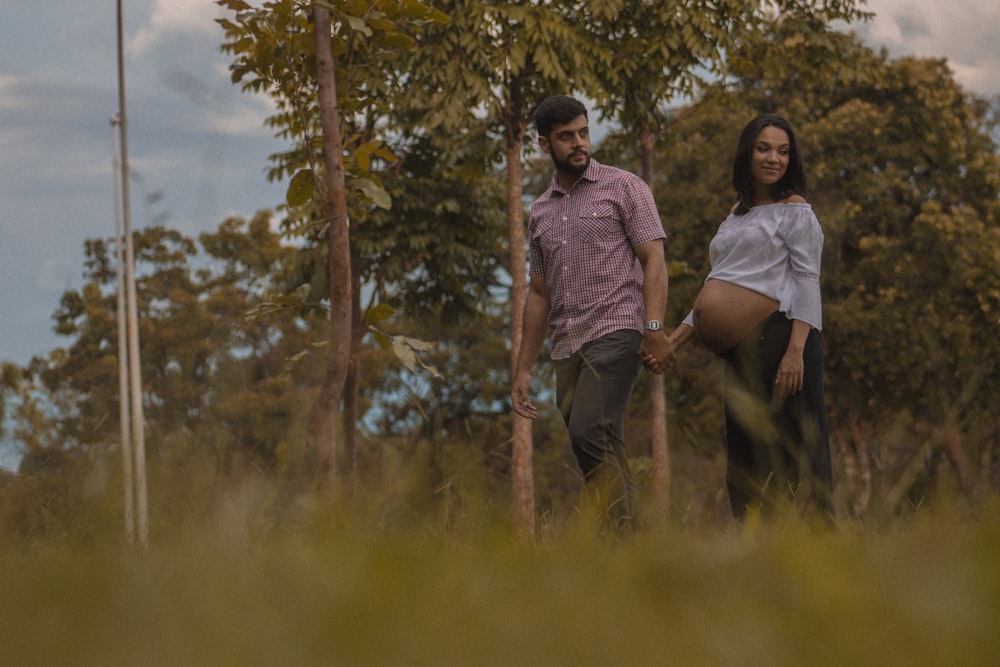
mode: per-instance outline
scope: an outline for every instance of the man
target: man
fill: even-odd
[[[561,95],[545,99],[534,113],[539,145],[551,158],[556,169],[549,188],[532,204],[529,225],[530,247],[530,286],[524,310],[523,334],[511,395],[514,411],[523,418],[535,419],[538,413],[530,398],[531,369],[549,334],[557,378],[557,404],[569,432],[572,448],[603,520],[624,532],[633,527],[633,485],[623,441],[623,415],[645,357],[652,372],[661,373],[674,351],[662,328],[668,285],[663,246],[665,235],[649,188],[638,176],[591,160],[587,108],[575,98]]]

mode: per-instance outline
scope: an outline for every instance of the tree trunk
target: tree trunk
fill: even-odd
[[[650,440],[653,488],[653,508],[656,522],[666,522],[669,515],[670,477],[670,455],[668,437],[665,392],[663,376],[651,375],[649,398],[650,402]],[[652,190],[654,182],[654,150],[657,136],[650,130],[644,130],[641,137],[640,152],[643,177]]]
[[[938,431],[942,448],[948,460],[954,468],[960,489],[972,507],[976,507],[978,503],[979,491],[975,476],[967,454],[962,444],[960,430],[950,423]]]
[[[319,107],[323,136],[324,181],[321,189],[327,222],[329,246],[330,333],[328,365],[313,418],[316,449],[320,461],[326,462],[329,482],[334,482],[336,474],[337,439],[337,411],[343,392],[349,364],[352,307],[351,288],[351,263],[341,125],[336,89],[335,74],[331,42],[330,14],[325,2],[313,1]]]
[[[510,374],[512,379],[516,370],[522,335],[524,307],[527,295],[527,281],[524,221],[522,198],[522,171],[521,154],[525,129],[523,118],[523,103],[519,81],[514,80],[509,86],[505,120],[507,132],[506,160],[507,164],[507,208],[509,229],[510,272],[512,277]],[[533,448],[531,422],[513,413],[511,469],[515,529],[524,536],[534,535],[535,523],[533,481]]]
[[[345,384],[343,424],[345,446],[349,460],[349,490],[351,497],[354,497],[360,472],[360,455],[357,437],[357,425],[360,418],[358,411],[358,399],[360,391],[361,370],[361,344],[365,329],[361,309],[361,277],[355,269],[352,276],[352,325],[350,345],[350,359]]]

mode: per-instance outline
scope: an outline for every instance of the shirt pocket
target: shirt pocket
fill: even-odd
[[[537,244],[547,255],[557,249],[559,242],[555,237],[553,232],[554,222],[552,218],[538,218],[529,231],[532,245]]]
[[[586,207],[581,211],[577,233],[578,238],[582,243],[597,244],[607,242],[613,235],[621,233],[621,225],[617,207],[608,203],[599,203]]]

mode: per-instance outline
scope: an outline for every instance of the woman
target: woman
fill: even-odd
[[[735,518],[742,519],[749,508],[770,507],[790,491],[801,511],[813,501],[830,513],[832,477],[823,386],[823,355],[819,333],[822,323],[819,278],[824,233],[805,197],[805,174],[796,139],[789,122],[774,113],[755,117],[743,130],[738,145],[732,174],[738,200],[710,243],[711,270],[688,316],[669,336],[676,352],[694,337],[726,361],[725,405],[728,495]]]

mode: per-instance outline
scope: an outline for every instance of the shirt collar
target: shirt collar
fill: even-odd
[[[580,180],[586,180],[592,182],[596,182],[599,178],[602,165],[594,159],[592,157],[585,172],[581,175]],[[557,176],[554,172],[551,178],[550,186],[553,191],[562,194],[569,193],[558,183]]]

